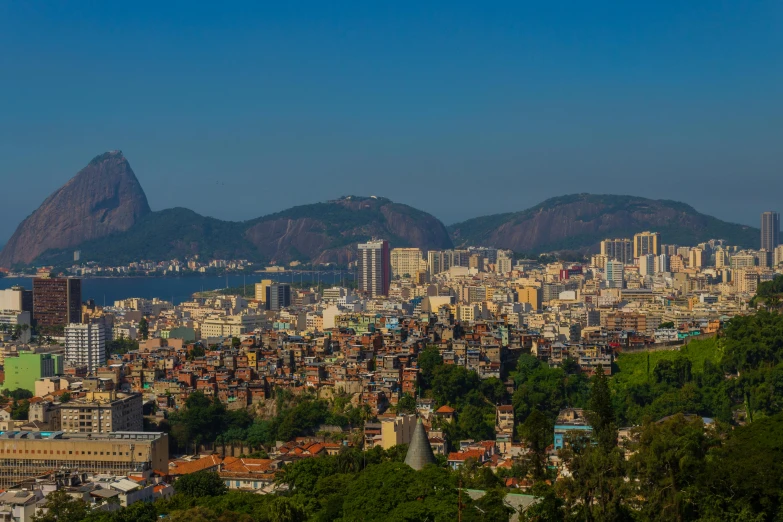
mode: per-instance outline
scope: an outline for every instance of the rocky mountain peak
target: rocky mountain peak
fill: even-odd
[[[151,211],[145,194],[127,160],[118,149],[97,156],[64,185],[45,200],[40,207],[21,223],[0,254],[0,266],[6,267],[30,263],[46,250],[72,248],[84,242],[127,230]]]

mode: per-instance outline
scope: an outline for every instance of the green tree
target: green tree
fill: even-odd
[[[705,469],[709,444],[701,418],[687,418],[679,414],[663,422],[648,422],[642,428],[629,464],[630,476],[638,487],[639,509],[645,521],[672,521],[695,520],[697,515],[692,489]]]
[[[405,413],[412,414],[416,413],[416,399],[412,395],[405,393],[399,400],[397,406],[397,413]]]
[[[530,453],[529,456],[532,463],[533,475],[535,479],[540,479],[544,477],[546,469],[547,448],[553,439],[553,425],[545,415],[535,408],[522,425],[518,426],[518,435],[527,442]]]
[[[201,497],[222,495],[227,492],[227,488],[224,482],[216,472],[202,471],[185,475],[178,479],[174,484],[174,488],[177,493],[192,497]]]
[[[140,336],[142,340],[147,340],[149,335],[149,325],[147,319],[144,317],[142,317],[139,323],[138,330]]]
[[[58,490],[51,493],[46,497],[46,501],[43,508],[38,510],[33,518],[33,522],[81,522],[86,519],[90,510],[88,504],[80,499],[75,499],[63,490]]]
[[[612,403],[612,399],[607,380],[600,365],[593,378],[589,405],[590,409],[589,419],[598,443],[607,451],[616,446],[617,436],[617,430],[615,424],[615,415]]]

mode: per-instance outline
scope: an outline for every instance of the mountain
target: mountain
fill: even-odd
[[[72,262],[74,250],[81,250],[81,261],[123,264],[140,259],[163,260],[198,254],[204,258],[227,258],[277,262],[299,261],[347,263],[355,257],[355,244],[373,237],[387,238],[393,247],[411,246],[425,250],[449,248],[453,246],[445,226],[431,215],[403,204],[395,203],[385,198],[349,196],[326,202],[300,206],[245,222],[231,222],[203,216],[183,207],[151,212],[145,195],[126,159],[119,150],[99,155],[60,189],[50,196],[33,214],[23,221],[0,254],[0,268],[21,265],[62,265]]]
[[[128,162],[120,151],[111,151],[96,157],[69,181],[45,200],[40,207],[21,223],[0,254],[0,266],[10,267],[19,264],[29,264],[48,249],[69,249],[91,240],[128,230],[151,211],[144,193]]]
[[[280,263],[296,260],[318,263],[332,262],[344,264],[355,258],[355,244],[375,236],[388,239],[392,246],[412,246],[427,250],[453,247],[446,228],[440,221],[425,212],[382,198],[349,196],[337,200],[294,207],[281,212],[244,222],[231,222],[202,216],[188,209],[178,208],[152,212],[127,231],[80,244],[81,260],[121,264],[141,259],[164,260],[197,254],[204,258],[247,259]],[[66,264],[72,259],[72,250],[50,250],[36,260],[36,264]]]
[[[493,215],[471,219],[448,227],[453,241],[458,245],[487,245],[532,254],[562,250],[585,252],[597,252],[601,240],[607,238],[630,237],[635,233],[647,230],[661,232],[661,242],[669,244],[692,245],[711,239],[725,239],[729,244],[747,247],[758,247],[760,231],[752,227],[730,223],[700,213],[687,204],[666,200],[654,200],[632,196],[576,194],[549,199],[531,208],[518,212]]]
[[[337,200],[296,207],[248,222],[244,235],[262,254],[274,260],[309,259],[316,263],[327,262],[347,263],[354,257],[355,243],[375,237],[388,239],[392,247],[417,247],[424,250],[452,248],[452,243],[445,227],[438,219],[427,213],[405,205],[393,202],[385,198],[348,196]]]

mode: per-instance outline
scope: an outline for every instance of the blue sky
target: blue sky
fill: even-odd
[[[175,3],[171,2],[40,2],[0,2],[0,171],[0,243],[7,238],[22,219],[98,153],[122,148],[156,210],[181,205],[222,219],[248,219],[292,206],[350,194],[381,195],[427,210],[448,224],[479,215],[525,209],[548,197],[577,192],[615,193],[681,200],[708,214],[757,226],[762,209],[783,210],[783,2],[738,2],[336,2]]]

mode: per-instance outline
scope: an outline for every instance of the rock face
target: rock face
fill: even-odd
[[[549,199],[532,208],[519,212],[475,218],[449,227],[453,241],[459,245],[483,245],[514,250],[516,252],[532,254],[562,250],[585,252],[596,251],[602,238],[629,237],[636,233],[647,230],[661,232],[661,242],[668,244],[692,245],[711,239],[725,239],[729,244],[749,247],[758,245],[759,231],[752,227],[724,222],[698,212],[688,205],[674,201],[649,199],[630,196],[578,194]]]
[[[112,264],[124,264],[140,258],[162,260],[198,255],[204,258],[250,259],[256,261],[283,263],[291,261],[344,264],[355,258],[356,244],[375,237],[388,239],[393,247],[416,246],[424,250],[449,248],[453,246],[445,225],[429,214],[384,198],[351,196],[332,201],[294,207],[281,212],[245,222],[234,222],[205,217],[181,207],[151,213],[143,192],[124,157],[118,152],[100,155],[62,188],[45,201],[39,209],[21,224],[0,257],[0,265],[9,267],[16,264],[61,265],[71,263],[74,248],[81,249],[81,260]]]
[[[18,264],[29,264],[48,249],[67,249],[78,246],[84,242],[101,238],[129,229],[150,211],[146,196],[128,162],[120,151],[111,151],[96,157],[74,177],[44,201],[40,207],[21,223],[0,254],[0,266],[9,267]]]
[[[348,196],[337,200],[292,208],[282,212],[250,221],[244,237],[257,248],[261,256],[275,262],[306,259],[316,263],[334,262],[344,264],[355,257],[356,243],[375,237],[388,239],[393,247],[404,246],[417,247],[423,250],[451,248],[452,244],[445,226],[431,215],[403,204],[394,203],[384,198]]]

